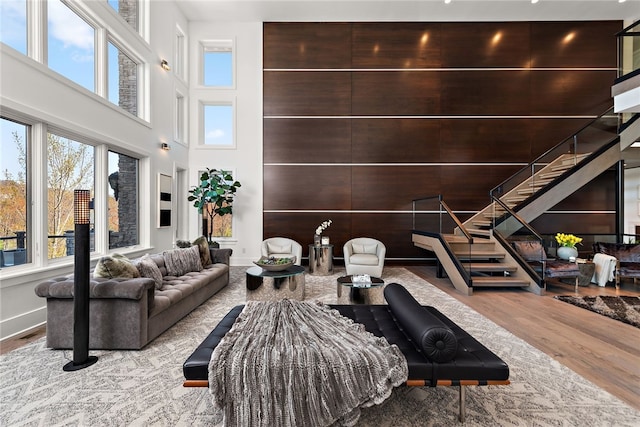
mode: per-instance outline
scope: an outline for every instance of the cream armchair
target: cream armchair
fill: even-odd
[[[261,247],[261,255],[267,257],[272,256],[278,258],[291,257],[296,256],[295,265],[301,265],[302,251],[302,246],[294,240],[283,237],[274,237],[263,240]]]
[[[386,253],[386,247],[382,242],[371,238],[362,237],[352,239],[346,242],[343,248],[343,252],[346,271],[348,275],[356,275],[367,274],[373,277],[381,277],[384,265],[384,261]]]

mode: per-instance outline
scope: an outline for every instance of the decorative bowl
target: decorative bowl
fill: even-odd
[[[253,263],[267,271],[281,271],[285,270],[293,265],[296,261],[296,257],[279,258],[271,257],[262,257]]]

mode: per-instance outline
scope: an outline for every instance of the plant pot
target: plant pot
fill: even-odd
[[[564,246],[559,246],[556,253],[558,258],[565,260],[569,260],[570,257],[577,258],[578,254],[578,250],[574,247]]]

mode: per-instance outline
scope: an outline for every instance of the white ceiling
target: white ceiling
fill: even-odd
[[[320,22],[331,21],[353,22],[358,21],[486,21],[542,21],[565,20],[615,20],[620,19],[634,22],[640,19],[640,0],[627,0],[620,4],[618,0],[541,0],[535,5],[528,0],[452,0],[450,4],[445,4],[443,0],[348,0],[344,1],[322,0],[175,0],[189,21],[231,21],[235,22],[306,21]]]

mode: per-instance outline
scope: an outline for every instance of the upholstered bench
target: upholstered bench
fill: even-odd
[[[385,295],[388,305],[331,305],[329,306],[355,322],[363,324],[366,330],[379,337],[384,337],[389,343],[397,345],[407,360],[408,368],[407,386],[459,386],[459,419],[464,422],[465,414],[465,386],[509,385],[509,369],[506,363],[434,307],[420,305],[405,288],[395,282],[386,286]],[[183,364],[184,387],[208,387],[208,369],[213,351],[233,325],[244,306],[239,304],[229,312]]]

